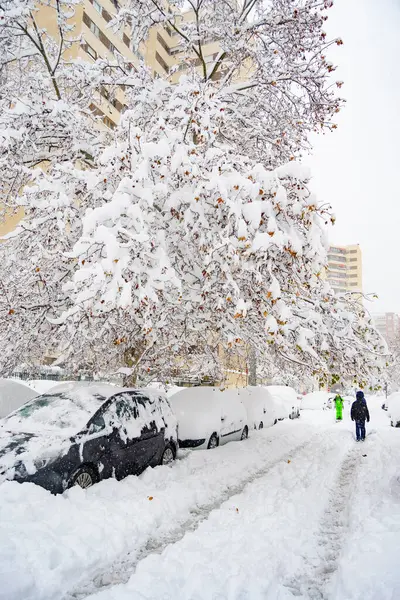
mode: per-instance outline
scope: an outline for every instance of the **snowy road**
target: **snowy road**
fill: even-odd
[[[257,433],[244,443],[233,443],[213,451],[187,453],[171,468],[158,468],[120,482],[106,481],[85,492],[75,488],[63,496],[54,497],[34,486],[11,483],[0,487],[0,559],[1,579],[0,598],[10,600],[89,599],[104,600],[166,600],[178,598],[184,600],[260,599],[393,600],[400,598],[400,574],[397,563],[400,547],[400,431],[389,427],[387,415],[370,401],[372,420],[369,437],[364,444],[355,444],[351,422],[334,424],[331,412],[304,412],[300,422],[287,422]]]

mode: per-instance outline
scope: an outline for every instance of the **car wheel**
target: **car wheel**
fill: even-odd
[[[247,439],[248,437],[248,428],[249,427],[245,426],[242,432],[241,436],[241,440]]]
[[[78,486],[82,488],[82,489],[86,489],[92,486],[97,480],[94,470],[87,466],[83,466],[78,469],[71,477],[68,487]]]
[[[170,445],[167,445],[165,448],[161,458],[160,464],[163,465],[167,465],[172,463],[175,459],[175,455],[174,451]]]
[[[208,444],[207,448],[209,449],[213,449],[219,446],[219,441],[218,437],[216,433],[213,433],[210,438]]]
[[[263,429],[263,422],[261,421],[259,425],[259,429]]]

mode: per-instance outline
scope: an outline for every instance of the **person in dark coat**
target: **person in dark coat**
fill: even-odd
[[[358,391],[356,394],[356,399],[353,403],[351,409],[351,417],[352,421],[355,421],[356,429],[356,437],[357,441],[361,441],[365,440],[365,420],[370,421],[370,417],[367,405],[366,400],[362,391]]]

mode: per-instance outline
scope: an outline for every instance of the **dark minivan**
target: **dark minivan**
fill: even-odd
[[[149,466],[169,463],[175,459],[177,451],[177,422],[165,395],[156,390],[142,389],[123,389],[108,385],[73,386],[68,391],[38,396],[2,420],[0,431],[0,481],[7,480],[36,483],[53,493],[61,493],[74,484],[86,488],[101,480],[112,477],[121,479],[131,474],[139,474]]]

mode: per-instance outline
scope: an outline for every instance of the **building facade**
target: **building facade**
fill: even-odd
[[[398,314],[391,312],[384,313],[378,313],[373,315],[373,319],[376,327],[381,334],[383,336],[387,343],[391,344],[399,337],[400,333],[400,317]]]
[[[361,250],[359,245],[349,245],[345,246],[331,246],[328,253],[328,264],[327,279],[336,293],[341,293],[350,291],[362,293],[363,288],[362,281],[362,257]]]

